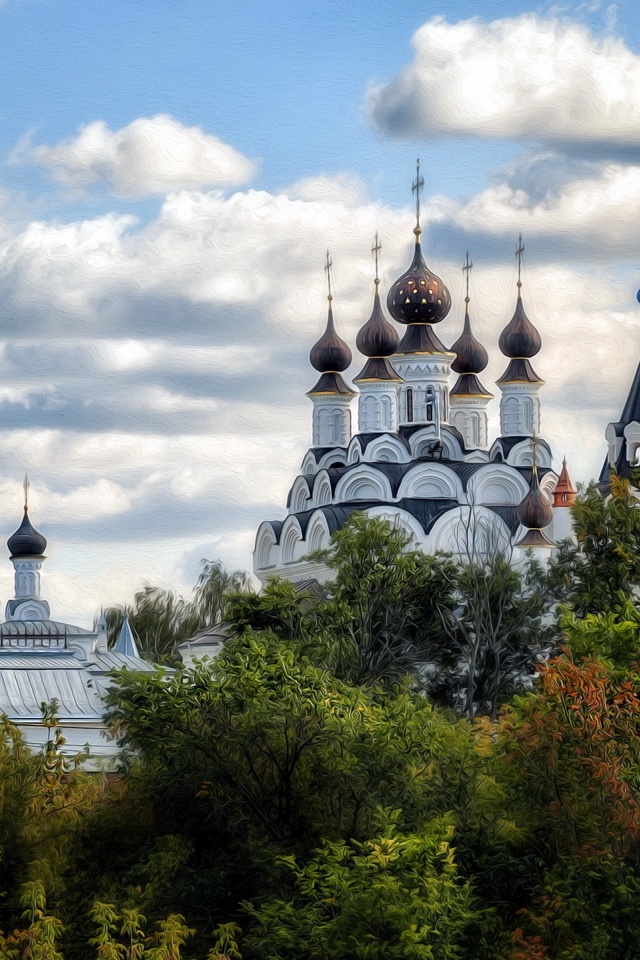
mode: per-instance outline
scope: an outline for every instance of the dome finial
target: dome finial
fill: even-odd
[[[26,514],[28,511],[28,494],[30,486],[30,482],[28,477],[28,473],[26,473],[23,483],[24,497],[24,510]]]
[[[333,265],[330,255],[330,251],[327,249],[326,253],[325,266],[324,268],[327,276],[328,295],[327,299],[331,302],[333,298],[332,294],[331,275],[331,269]]]
[[[424,179],[420,173],[420,159],[418,156],[416,163],[416,179],[412,186],[412,191],[416,196],[416,226],[414,230],[416,237],[419,237],[421,233],[420,218],[420,192],[424,187]]]
[[[379,242],[379,236],[376,230],[374,245],[371,249],[371,251],[374,257],[375,267],[375,277],[374,282],[377,288],[380,282],[379,275],[379,252],[382,250],[381,245]]]
[[[466,276],[466,290],[465,303],[467,306],[468,311],[468,305],[470,301],[469,292],[470,272],[473,267],[473,263],[470,259],[469,255],[469,251],[467,249],[465,260],[463,264],[462,269]]]
[[[522,258],[525,248],[523,241],[522,233],[520,231],[518,239],[518,243],[515,254],[517,262],[518,270],[518,278],[517,285],[519,291],[522,286],[521,276],[522,262]]]

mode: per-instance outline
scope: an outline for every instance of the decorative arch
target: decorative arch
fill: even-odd
[[[429,545],[431,550],[435,551],[451,552],[463,561],[479,560],[493,553],[507,550],[511,542],[511,535],[508,527],[496,513],[486,507],[462,505],[449,511],[437,520],[429,534]]]
[[[495,463],[479,470],[468,482],[468,499],[475,504],[496,505],[518,505],[527,493],[530,487],[518,471],[508,465]]]
[[[502,414],[502,431],[505,436],[516,436],[522,433],[522,426],[521,409],[519,399],[514,396],[510,396],[503,399],[501,414]]]
[[[386,477],[372,466],[365,464],[361,465],[341,478],[336,488],[335,497],[336,502],[347,502],[357,500],[389,500],[393,499],[389,482]]]
[[[265,570],[276,566],[276,559],[277,543],[275,534],[271,525],[268,522],[261,525],[257,534],[255,551],[254,552],[256,569]]]
[[[406,497],[452,499],[458,500],[465,499],[462,484],[457,475],[447,466],[437,463],[428,463],[415,466],[403,478],[398,494],[399,498]]]
[[[547,496],[552,503],[553,501],[552,496],[555,490],[558,480],[558,476],[552,471],[548,471],[540,480],[540,488]]]
[[[322,457],[318,466],[318,470],[336,466],[347,466],[347,452],[342,448],[338,448],[330,451]]]
[[[313,489],[313,505],[318,506],[327,505],[333,502],[333,494],[330,481],[326,471],[321,471],[316,477]]]
[[[385,520],[393,526],[403,530],[412,540],[411,547],[419,545],[424,539],[424,532],[422,527],[418,520],[406,511],[392,505],[381,505],[367,509],[367,516],[380,518]]]
[[[347,462],[349,464],[359,463],[361,458],[361,454],[360,445],[358,440],[354,438],[351,443],[348,451]]]
[[[312,453],[308,453],[303,460],[301,467],[301,473],[309,475],[315,474],[317,469],[317,465],[315,457]]]
[[[309,508],[310,492],[307,481],[304,477],[300,476],[294,481],[289,498],[289,513],[299,513]]]
[[[366,462],[407,462],[409,458],[407,449],[398,438],[392,435],[384,435],[375,439],[368,444],[365,453]]]
[[[510,465],[517,466],[531,466],[533,461],[531,438],[526,438],[514,446],[510,451],[507,461]],[[538,467],[552,467],[551,454],[545,442],[540,442],[537,446],[536,457]]]
[[[449,459],[462,459],[462,450],[458,441],[446,428],[442,428],[439,436],[435,426],[428,426],[414,433],[409,440],[413,459],[428,455],[428,450],[429,446],[439,439],[442,444],[443,452],[443,456]]]
[[[280,539],[281,547],[281,555],[283,564],[290,563],[296,560],[297,548],[302,539],[301,529],[296,518],[292,516],[285,521]]]
[[[318,511],[312,517],[309,523],[306,536],[307,551],[310,553],[321,549],[325,549],[329,546],[330,534],[326,519],[322,511]]]

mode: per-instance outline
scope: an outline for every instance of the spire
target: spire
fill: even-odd
[[[563,458],[562,467],[553,495],[553,507],[570,507],[575,501],[577,496],[577,492],[573,485],[568,472],[566,458]]]
[[[368,320],[358,333],[356,343],[358,350],[369,359],[360,374],[354,379],[356,383],[375,380],[398,381],[403,380],[393,368],[387,358],[396,351],[398,344],[398,334],[384,315],[379,295],[379,254],[381,247],[377,231],[374,244],[371,251],[374,256],[375,266],[374,291],[374,302],[372,312]]]
[[[311,396],[317,394],[332,394],[355,395],[340,375],[351,364],[352,358],[351,350],[345,341],[339,337],[335,329],[332,307],[333,296],[331,274],[332,262],[329,251],[327,250],[324,268],[327,276],[327,291],[328,313],[325,331],[310,351],[310,362],[315,369],[322,374],[318,382],[307,395]]]
[[[424,187],[424,180],[420,172],[420,159],[417,163],[416,181],[412,184],[412,191],[415,195],[416,207],[415,245],[414,256],[409,268],[390,288],[387,300],[387,307],[393,319],[400,323],[411,325],[420,324],[433,324],[442,321],[449,312],[451,305],[450,293],[441,279],[430,271],[424,260],[421,249],[420,238],[422,231],[420,223],[421,208],[420,203],[420,194]],[[398,351],[403,353],[416,352],[435,353],[447,351],[428,326],[424,331],[420,343],[414,334],[405,345],[409,330]]]
[[[128,620],[128,615],[125,615],[123,622],[114,647],[114,652],[122,654],[131,657],[138,657],[139,655],[136,642]]]
[[[478,340],[473,336],[469,314],[469,277],[473,265],[468,250],[462,267],[466,280],[465,314],[462,334],[451,348],[451,352],[456,354],[456,358],[452,364],[451,369],[460,375],[458,380],[451,392],[450,396],[479,396],[491,398],[491,396],[482,385],[476,375],[484,370],[488,362],[488,355],[486,350]]]
[[[521,502],[518,509],[518,514],[521,524],[528,528],[527,533],[517,542],[516,547],[552,547],[553,544],[542,531],[553,520],[553,511],[549,500],[540,488],[537,464],[537,453],[538,439],[534,435],[531,439],[532,455],[532,477],[529,492]]]
[[[422,232],[420,224],[420,196],[421,192],[424,188],[424,179],[420,173],[420,158],[418,157],[416,161],[416,179],[412,186],[412,192],[415,193],[416,201],[416,226],[414,229],[414,233],[418,239]]]
[[[540,351],[542,343],[539,332],[527,317],[522,300],[522,257],[525,249],[521,233],[519,235],[516,253],[518,275],[517,286],[517,301],[513,317],[501,333],[499,340],[499,347],[502,353],[512,361],[503,375],[497,382],[497,384],[515,382],[542,383],[528,360]]]

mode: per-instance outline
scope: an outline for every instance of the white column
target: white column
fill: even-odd
[[[351,439],[351,403],[352,395],[344,396],[336,394],[310,396],[313,403],[313,446],[327,447],[332,446],[348,446]]]

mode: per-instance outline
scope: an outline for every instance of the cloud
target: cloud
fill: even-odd
[[[413,36],[414,60],[389,83],[372,88],[368,98],[368,114],[376,127],[389,135],[403,137],[473,136],[482,138],[527,139],[579,150],[600,143],[614,147],[640,144],[640,59],[617,37],[596,38],[585,26],[569,20],[545,19],[529,13],[486,23],[476,18],[452,24],[440,17],[429,20]]]
[[[215,136],[204,132],[200,127],[187,127],[168,115],[160,114],[150,118],[140,118],[114,132],[102,121],[95,121],[81,128],[77,136],[52,146],[32,146],[29,138],[19,143],[9,161],[15,164],[31,163],[43,167],[57,182],[74,187],[83,187],[99,182],[106,184],[115,194],[122,196],[162,195],[175,190],[208,187],[226,188],[248,182],[255,173],[255,165],[241,153]]]

